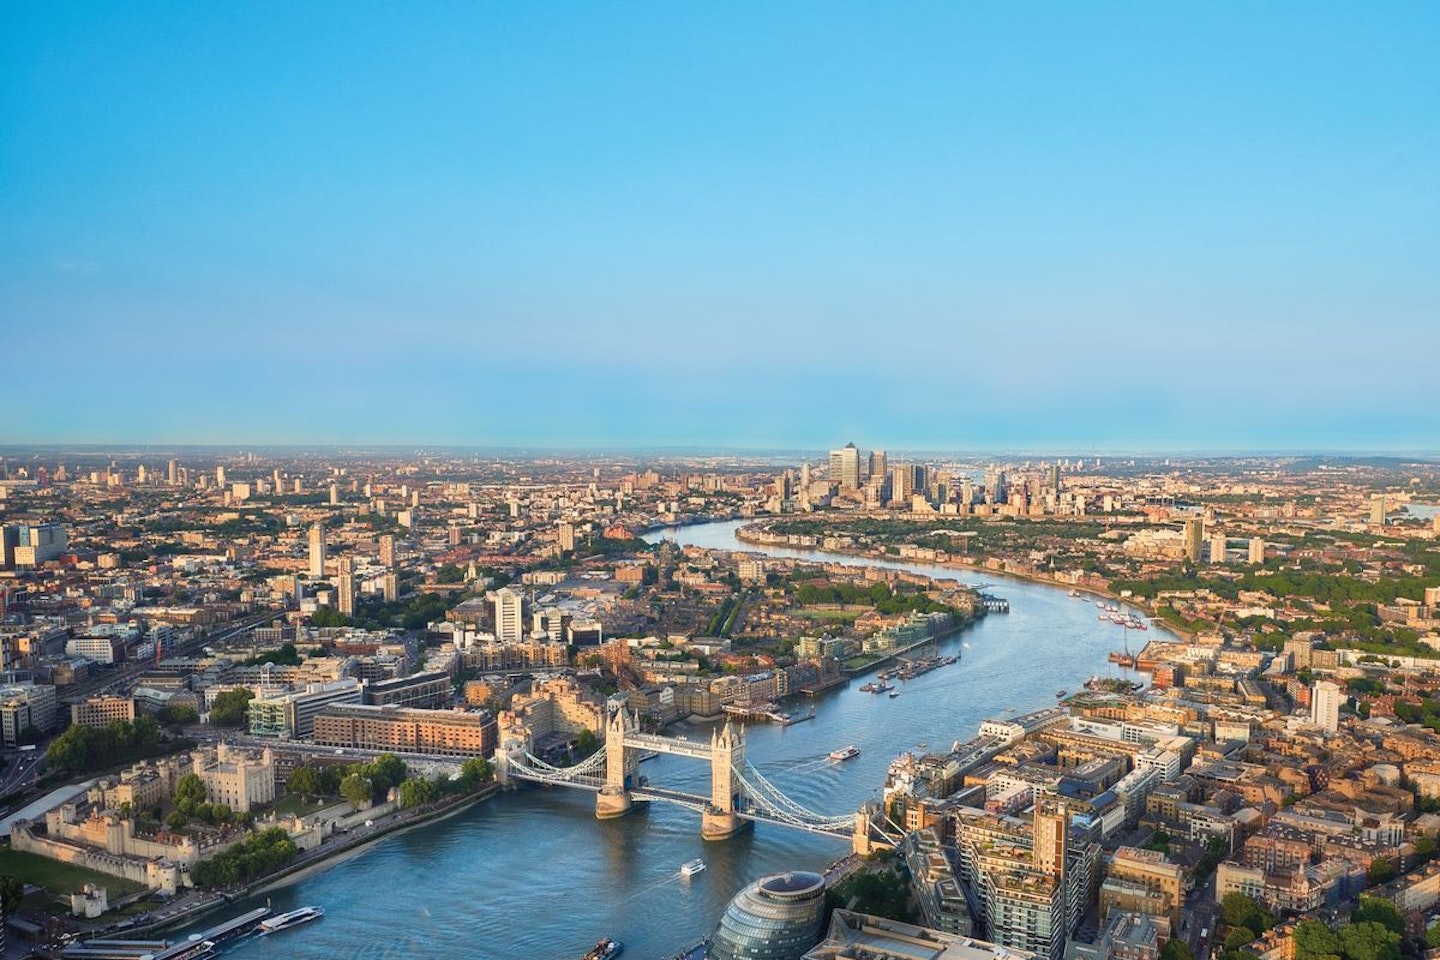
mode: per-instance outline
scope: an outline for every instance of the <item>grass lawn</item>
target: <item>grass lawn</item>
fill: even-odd
[[[830,622],[839,622],[850,623],[855,621],[867,611],[857,610],[821,610],[800,609],[790,611],[791,615],[802,618]]]
[[[863,655],[851,658],[843,662],[842,667],[849,669],[860,669],[873,663],[880,658],[875,655]]]
[[[325,803],[318,803],[313,799],[306,803],[298,794],[288,794],[267,808],[267,812],[272,811],[278,816],[287,816],[293,814],[308,815],[340,801],[334,799],[325,799]]]
[[[86,882],[107,888],[109,897],[114,899],[143,890],[143,885],[131,881],[52,860],[31,853],[16,851],[7,846],[0,849],[0,874],[13,876],[23,882],[43,887],[52,894],[64,895],[80,890]]]

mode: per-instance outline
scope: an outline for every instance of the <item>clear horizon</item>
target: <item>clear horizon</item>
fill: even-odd
[[[437,7],[153,4],[145,12],[67,3],[11,6],[0,17],[0,310],[9,357],[2,443],[392,445],[538,449],[826,449],[848,441],[891,448],[1065,451],[1408,452],[1440,449],[1440,270],[1440,6],[1047,4],[1035,8],[831,5]]]

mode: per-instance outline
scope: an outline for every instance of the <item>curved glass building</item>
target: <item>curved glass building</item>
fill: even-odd
[[[825,910],[825,880],[819,873],[794,872],[766,877],[743,889],[728,905],[710,944],[708,956],[712,960],[798,960],[820,940]]]

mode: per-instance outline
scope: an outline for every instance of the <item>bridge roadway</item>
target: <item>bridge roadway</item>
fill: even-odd
[[[744,802],[736,811],[736,815],[746,820],[777,825],[847,840],[851,838],[853,828],[849,825],[837,826],[806,823],[795,817],[783,818],[771,814],[753,803]],[[675,804],[702,813],[709,803],[709,797],[643,783],[632,788],[629,792],[633,799],[639,801],[661,801]],[[509,774],[512,778],[542,785],[567,787],[597,793],[603,786],[603,776],[547,776],[525,768],[512,766]]]
[[[697,742],[635,732],[631,732],[624,735],[624,745],[626,749],[649,750],[697,759],[711,760],[713,751],[708,743]]]

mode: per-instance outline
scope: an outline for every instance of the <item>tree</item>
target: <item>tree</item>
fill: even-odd
[[[203,782],[199,776],[193,773],[183,775],[178,779],[174,792],[174,797],[176,808],[188,813],[206,800],[206,791]]]
[[[314,628],[342,627],[350,625],[350,618],[331,607],[320,607],[311,615],[310,624]]]
[[[1440,948],[1440,924],[1436,924],[1427,928],[1425,934],[1425,943],[1427,947],[1431,949]]]
[[[245,722],[248,705],[254,697],[254,692],[247,688],[239,688],[222,692],[215,697],[209,715],[210,723],[222,726],[240,726]]]
[[[400,805],[405,808],[420,806],[434,801],[439,798],[440,792],[438,788],[432,781],[419,777],[406,780],[400,785],[399,794]]]
[[[1223,945],[1224,950],[1232,950],[1240,948],[1252,942],[1257,938],[1257,934],[1247,926],[1238,926],[1231,929],[1225,938]]]
[[[17,738],[20,745],[31,745],[38,744],[44,737],[44,733],[32,725],[27,725],[22,729]]]
[[[24,883],[12,876],[0,876],[0,918],[10,916],[18,907],[24,896]]]
[[[1399,960],[1400,955],[1399,948],[1401,936],[1377,922],[1348,923],[1340,932],[1340,941],[1346,960]]]
[[[1377,885],[1385,883],[1394,878],[1396,874],[1396,869],[1394,863],[1386,857],[1378,857],[1371,861],[1368,871],[1368,878],[1371,885]]]
[[[462,788],[467,791],[472,791],[493,778],[493,770],[489,761],[482,757],[472,757],[463,762],[458,780]]]
[[[341,782],[340,787],[341,795],[357,809],[364,809],[371,804],[373,796],[373,785],[370,779],[357,773],[348,774]]]
[[[405,763],[392,753],[384,753],[377,757],[369,763],[367,773],[372,779],[383,778],[386,783],[387,787],[401,784],[408,778],[408,771]]]
[[[1306,919],[1298,922],[1294,934],[1297,960],[1316,960],[1321,957],[1330,956],[1338,956],[1341,950],[1340,938],[1329,927],[1319,921]]]
[[[71,770],[83,770],[88,767],[92,744],[96,732],[93,728],[77,725],[69,728],[53,741],[47,751],[47,760],[52,767],[61,767]]]
[[[166,820],[167,825],[173,829],[177,830],[183,828],[187,824],[188,820],[187,816],[178,810],[176,810],[169,815]]]
[[[287,781],[289,791],[307,799],[311,798],[321,793],[321,785],[320,778],[314,768],[306,766],[299,766],[292,771]]]
[[[576,744],[576,752],[582,757],[589,757],[599,749],[600,741],[594,732],[584,729],[578,734]]]
[[[1195,960],[1193,952],[1185,941],[1178,937],[1171,937],[1160,951],[1159,960]]]
[[[131,749],[146,752],[154,749],[160,743],[161,735],[160,726],[156,718],[148,714],[141,714],[132,721],[126,738]]]
[[[1397,934],[1403,935],[1405,931],[1405,923],[1402,915],[1393,902],[1377,897],[1361,895],[1357,908],[1351,913],[1350,923],[1376,922]]]
[[[1263,910],[1257,901],[1243,893],[1236,892],[1225,895],[1222,901],[1222,917],[1227,926],[1248,928],[1257,934],[1271,928],[1275,922],[1274,916]]]
[[[158,721],[168,727],[177,727],[197,723],[199,719],[198,710],[188,705],[175,705],[161,708],[156,715]]]

